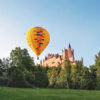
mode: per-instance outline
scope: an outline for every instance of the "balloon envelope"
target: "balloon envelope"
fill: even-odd
[[[27,39],[28,44],[37,56],[39,56],[42,52],[47,46],[50,40],[50,36],[47,30],[41,27],[34,27],[30,29],[29,29],[26,36],[26,41]]]

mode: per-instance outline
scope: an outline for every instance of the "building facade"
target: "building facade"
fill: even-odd
[[[72,46],[69,44],[68,49],[66,49],[62,50],[62,55],[56,54],[48,54],[43,61],[40,62],[40,65],[46,67],[58,67],[59,65],[63,65],[65,61],[65,60],[69,60],[72,65],[75,65],[74,50],[70,47]],[[83,61],[82,62],[83,64]]]

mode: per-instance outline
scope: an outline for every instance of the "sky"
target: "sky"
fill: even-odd
[[[50,35],[50,43],[40,56],[40,60],[44,58],[48,53],[57,53],[62,54],[62,49],[67,48],[68,48],[68,44],[70,43],[72,48],[74,49],[75,57],[76,60],[80,60],[82,56],[83,57],[84,63],[85,66],[89,66],[94,64],[95,62],[95,56],[100,50],[100,0],[0,0],[0,58],[7,57],[9,57],[12,49],[15,49],[15,47],[27,48],[29,53],[37,62],[36,57],[36,56],[33,52],[29,47],[26,41],[26,32],[32,27],[38,26],[43,27],[49,31]]]

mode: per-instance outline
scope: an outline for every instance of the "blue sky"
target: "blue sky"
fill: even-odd
[[[36,57],[34,53],[32,51],[28,46],[26,42],[26,39],[25,34],[29,28],[36,26],[41,26],[47,29],[50,34],[50,39],[51,37],[50,43],[46,49],[43,52],[40,57],[40,59],[43,59],[46,54],[49,53],[57,53],[61,54],[62,53],[62,49],[67,48],[69,43],[70,43],[75,52],[75,60],[80,60],[82,56],[84,60],[84,65],[88,66],[94,64],[95,56],[100,50],[100,0],[0,0],[0,58],[7,57],[8,57],[12,49],[13,49],[17,46],[19,46],[22,48],[27,48],[31,56]]]

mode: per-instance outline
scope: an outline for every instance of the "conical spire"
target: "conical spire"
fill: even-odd
[[[70,42],[68,48],[71,48]]]

